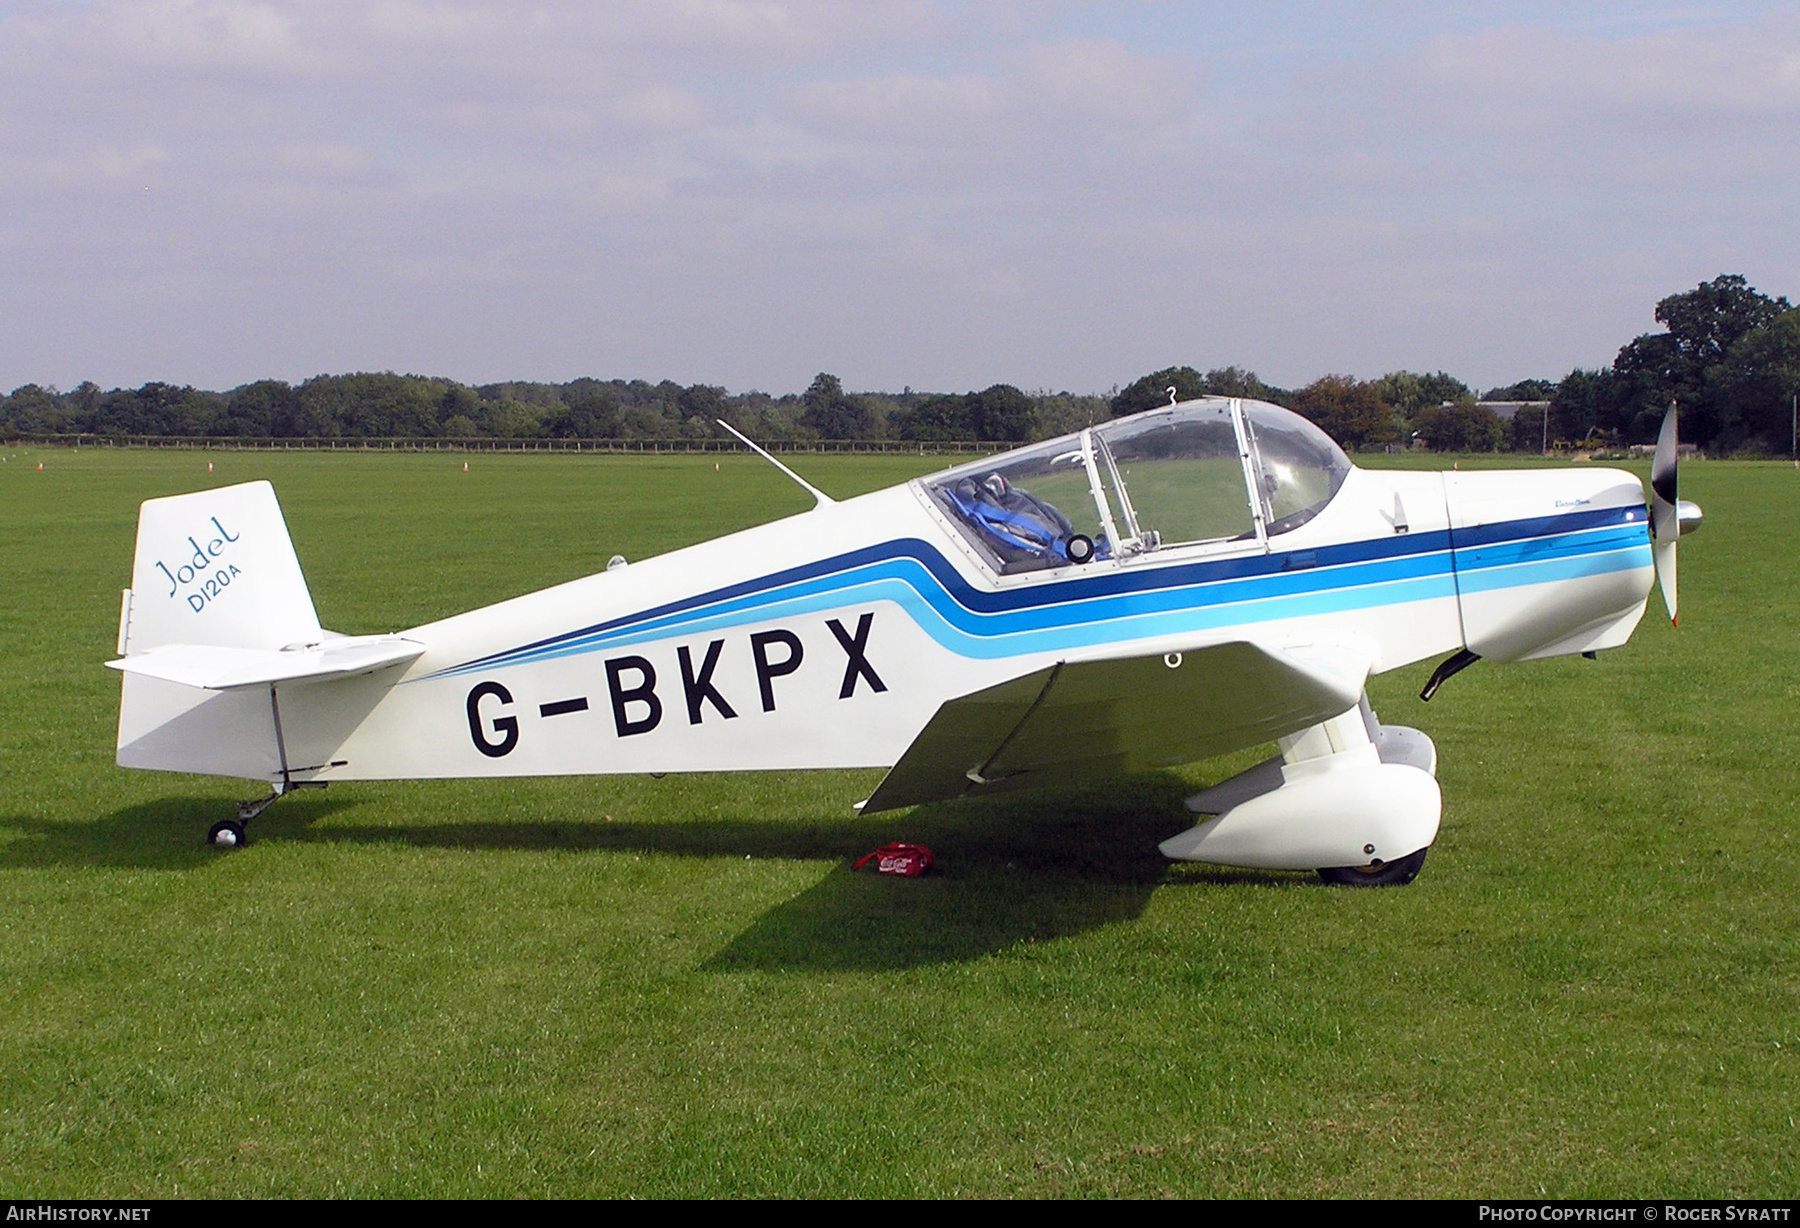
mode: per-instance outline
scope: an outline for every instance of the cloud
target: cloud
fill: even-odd
[[[1446,34],[1432,41],[1422,58],[1423,79],[1441,88],[1463,91],[1503,108],[1505,114],[1568,115],[1596,107],[1616,112],[1752,115],[1789,115],[1800,109],[1800,19],[1783,14],[1747,24],[1664,30],[1629,38],[1606,38],[1517,26],[1466,34]]]
[[[271,3],[238,3],[232,0],[145,0],[141,3],[107,3],[58,23],[35,23],[41,37],[59,42],[73,26],[87,42],[107,49],[107,57],[164,70],[209,69],[224,65],[265,70],[297,71],[305,66],[294,15]]]
[[[1205,5],[815,0],[533,0],[98,0],[0,16],[0,274],[30,311],[0,318],[0,381],[177,378],[209,383],[368,365],[490,375],[639,374],[781,388],[833,368],[854,384],[978,386],[998,380],[1094,389],[1173,361],[1248,363],[1291,383],[1334,369],[1440,366],[1489,384],[1610,356],[1663,294],[1731,269],[1792,295],[1800,274],[1787,231],[1800,197],[1800,22],[1788,14],[1676,24],[1490,24],[1484,10],[1451,6],[1333,15],[1307,5],[1221,11]]]
[[[973,76],[946,78],[899,73],[876,79],[830,81],[804,84],[792,88],[787,114],[805,129],[822,136],[876,141],[893,140],[910,144],[933,143],[946,139],[961,140],[989,124],[1002,105],[1002,91],[994,80]]]
[[[1193,103],[1193,82],[1172,62],[1136,52],[1108,39],[1072,39],[1025,45],[988,74],[921,75],[904,71],[883,76],[815,82],[797,86],[790,93],[790,114],[814,130],[831,135],[923,141],[957,140],[998,124],[1012,137],[1075,125],[1135,133],[1180,121]]]
[[[1113,40],[1092,38],[1070,39],[1028,45],[1016,56],[1016,88],[1025,103],[1042,116],[1137,130],[1179,121],[1191,106],[1194,87],[1193,67],[1182,59],[1153,56],[1134,51]]]

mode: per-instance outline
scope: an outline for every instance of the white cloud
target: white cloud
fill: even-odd
[[[1790,113],[1800,109],[1800,18],[1777,16],[1747,24],[1665,30],[1629,38],[1600,38],[1552,30],[1517,27],[1442,36],[1431,43],[1422,60],[1426,80],[1443,90],[1467,91],[1478,98],[1543,113],[1566,115],[1578,108],[1601,107],[1616,111],[1703,112],[1750,115]]]
[[[10,190],[22,196],[44,198],[71,191],[96,188],[142,187],[147,179],[170,163],[169,151],[155,144],[120,146],[107,142],[78,147],[36,152],[0,152],[0,181],[10,185]]]
[[[373,167],[374,159],[369,149],[352,144],[320,142],[307,144],[287,144],[278,149],[276,161],[280,167],[311,177],[328,178],[356,177],[365,174]]]
[[[79,25],[83,38],[110,48],[113,56],[160,69],[206,69],[226,64],[263,69],[297,69],[305,64],[296,35],[296,19],[276,4],[236,2],[232,0],[145,0],[135,3],[105,3],[86,13],[64,20],[69,25]],[[52,38],[62,32],[47,22],[39,28]]]
[[[1178,121],[1190,108],[1194,88],[1193,67],[1178,59],[1155,57],[1127,49],[1116,41],[1088,38],[1029,45],[1017,57],[1017,87],[1023,103],[1042,114],[1084,122],[1135,129]]]
[[[476,376],[623,373],[783,388],[825,366],[856,382],[976,387],[999,380],[1094,389],[1170,361],[1249,363],[1278,381],[1412,364],[1495,382],[1609,357],[1663,293],[1739,268],[1775,294],[1800,291],[1800,260],[1786,231],[1800,201],[1800,21],[1784,13],[1747,19],[1556,24],[1543,4],[1501,27],[1462,5],[1332,15],[1289,3],[1228,13],[1208,6],[763,0],[533,0],[100,0],[0,18],[0,276],[33,311],[0,317],[0,381],[177,378],[209,383],[373,364]],[[1570,0],[1584,19],[1624,12],[1606,0]],[[199,314],[167,320],[154,308],[174,295]]]
[[[826,136],[909,142],[936,142],[946,139],[959,140],[989,123],[1001,108],[1003,90],[994,80],[978,77],[933,78],[909,73],[899,73],[876,79],[807,83],[792,89],[790,115],[807,128]]]
[[[692,92],[679,86],[664,84],[639,89],[618,100],[613,109],[614,114],[630,125],[647,131],[676,132],[694,129],[707,117],[707,108],[703,101]]]

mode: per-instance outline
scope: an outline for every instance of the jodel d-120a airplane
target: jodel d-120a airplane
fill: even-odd
[[[1673,615],[1676,538],[1700,513],[1676,500],[1674,411],[1663,424],[1648,509],[1637,478],[1611,469],[1428,473],[1363,471],[1305,418],[1267,403],[1206,398],[1167,406],[838,503],[804,482],[817,504],[805,513],[396,634],[345,637],[321,629],[272,488],[259,482],[145,502],[114,667],[124,673],[117,760],[122,766],[265,779],[274,790],[211,828],[211,843],[241,844],[247,821],[287,791],[337,780],[889,767],[863,812],[1182,764],[1274,740],[1281,754],[1188,800],[1189,810],[1211,817],[1160,845],[1169,857],[1257,868],[1318,869],[1332,882],[1408,883],[1438,832],[1441,806],[1432,741],[1418,730],[1379,724],[1363,692],[1369,675],[1444,655],[1426,693],[1476,658],[1515,662],[1623,645],[1643,614],[1654,570]]]

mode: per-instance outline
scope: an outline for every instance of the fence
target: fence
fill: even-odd
[[[380,452],[584,452],[607,453],[728,453],[742,450],[742,445],[730,439],[593,439],[401,438],[274,438],[92,434],[21,434],[8,437],[7,446],[124,447],[262,451],[309,450]],[[758,440],[759,445],[773,453],[829,453],[986,455],[1012,445],[1004,443],[972,441],[844,440]]]

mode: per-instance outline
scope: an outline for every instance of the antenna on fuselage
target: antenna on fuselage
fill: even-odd
[[[815,507],[834,504],[835,500],[815,487],[741,432],[722,419],[715,419],[717,423],[744,444],[810,493],[815,499]]]

